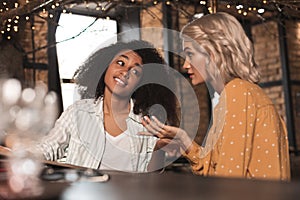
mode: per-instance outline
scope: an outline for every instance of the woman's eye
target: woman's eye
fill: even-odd
[[[135,75],[138,76],[140,76],[141,72],[138,70],[133,68],[129,70],[131,71],[130,72]]]
[[[122,61],[121,60],[117,61],[117,64],[121,65],[119,66],[124,66],[126,64]]]
[[[193,53],[189,52],[184,53],[187,54],[185,55],[191,59],[193,55]]]

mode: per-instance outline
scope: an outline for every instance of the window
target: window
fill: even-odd
[[[62,13],[59,20],[59,25],[56,32],[57,49],[57,53],[62,93],[63,105],[64,109],[80,98],[78,94],[75,90],[75,85],[72,80],[74,73],[79,66],[88,58],[91,53],[97,49],[108,45],[117,41],[117,25],[115,20],[102,19],[89,16]]]

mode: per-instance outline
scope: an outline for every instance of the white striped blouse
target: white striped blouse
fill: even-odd
[[[69,164],[91,168],[99,169],[100,167],[105,147],[105,132],[103,122],[103,100],[101,99],[95,102],[94,99],[84,99],[76,102],[65,110],[56,122],[54,127],[43,139],[39,141],[37,146],[47,160],[58,161],[63,158],[64,162]],[[133,113],[133,102],[131,99],[131,109],[128,117],[126,121],[127,125],[127,130],[130,135],[131,162],[132,172],[146,172],[148,163],[149,163],[157,140],[157,138],[149,136],[142,136],[137,134],[138,132],[145,131],[145,129],[140,122],[140,116]]]

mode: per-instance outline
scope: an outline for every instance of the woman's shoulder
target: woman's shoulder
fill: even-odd
[[[81,100],[76,100],[73,104],[68,107],[68,110],[84,110],[88,111],[90,110],[94,110],[95,106],[97,105],[97,101],[94,100],[96,99],[79,99]]]
[[[231,81],[225,86],[226,90],[226,95],[229,96],[236,96],[236,97],[240,96],[247,97],[251,97],[253,101],[257,103],[258,104],[270,104],[272,103],[268,96],[266,95],[264,91],[258,84],[252,83],[248,81],[237,78]]]
[[[227,83],[225,87],[226,91],[235,91],[239,90],[239,91],[251,93],[256,94],[264,93],[262,88],[257,84],[256,83],[252,83],[248,81],[238,78],[236,78]]]
[[[258,86],[255,84],[250,82],[239,78],[236,78],[232,80],[226,84],[225,88],[228,90],[236,89],[245,90],[245,91],[247,90],[251,90],[251,88],[255,88]]]

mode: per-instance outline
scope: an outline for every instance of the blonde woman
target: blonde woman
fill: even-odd
[[[218,104],[213,109],[213,122],[208,132],[204,143],[201,147],[191,139],[186,131],[176,127],[163,124],[154,117],[150,118],[144,117],[143,124],[150,133],[141,133],[154,135],[162,140],[169,141],[173,138],[180,144],[183,154],[190,162],[193,172],[198,175],[258,179],[281,180],[290,180],[290,170],[287,134],[285,124],[278,114],[272,102],[258,85],[259,75],[253,56],[253,47],[238,20],[229,14],[220,12],[220,13],[206,15],[187,24],[182,31],[183,47],[186,58],[183,68],[186,69],[193,85],[204,83],[211,85],[216,93],[220,95]]]

